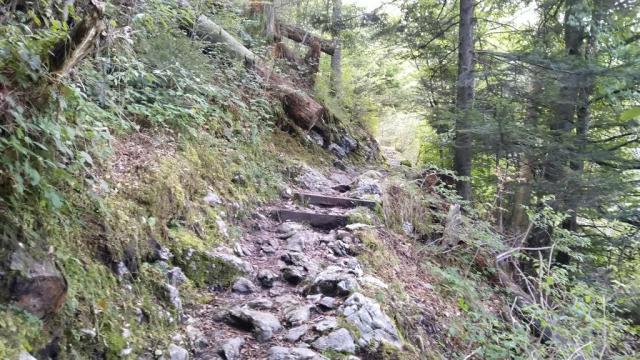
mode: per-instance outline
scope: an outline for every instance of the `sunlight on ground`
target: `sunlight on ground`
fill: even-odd
[[[420,140],[424,123],[421,116],[417,114],[397,111],[389,109],[382,117],[376,132],[376,138],[382,147],[395,152],[399,160],[410,160],[414,165],[417,159],[420,146]]]

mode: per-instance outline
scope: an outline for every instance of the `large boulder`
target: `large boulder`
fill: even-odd
[[[278,346],[275,346],[269,349],[268,356],[268,360],[327,360],[327,358],[309,349],[305,348],[290,348]]]
[[[23,249],[19,249],[10,255],[8,272],[4,274],[0,272],[0,284],[5,288],[0,290],[0,295],[17,306],[40,318],[58,311],[64,303],[68,287],[66,280],[52,259],[44,257],[36,258]]]
[[[347,322],[356,327],[359,331],[359,338],[356,340],[361,347],[374,346],[384,343],[399,348],[403,346],[398,331],[392,321],[382,310],[380,306],[376,301],[365,296],[359,293],[354,293],[345,301],[341,309],[341,313],[345,316]]]
[[[250,309],[238,307],[230,310],[226,320],[232,325],[240,328],[252,330],[257,340],[261,342],[267,341],[273,337],[273,334],[281,330],[282,328],[281,324],[275,316],[271,314]]]

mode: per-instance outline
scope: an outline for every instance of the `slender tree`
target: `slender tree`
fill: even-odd
[[[335,48],[334,53],[331,58],[331,69],[330,86],[332,95],[338,97],[340,96],[341,89],[342,67],[342,43],[341,39],[342,9],[342,0],[333,0],[332,19],[332,32]]]
[[[454,164],[454,169],[458,176],[465,178],[458,181],[457,186],[458,193],[464,200],[470,200],[472,191],[470,179],[472,166],[472,139],[470,131],[471,123],[471,110],[473,106],[474,94],[474,43],[473,36],[474,22],[473,18],[474,14],[474,0],[460,0],[460,7],[458,61],[458,76],[456,96],[456,108],[458,112],[455,125]]]

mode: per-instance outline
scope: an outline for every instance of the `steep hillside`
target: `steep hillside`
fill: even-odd
[[[398,159],[386,162],[366,127],[338,106],[315,95],[313,83],[322,53],[335,52],[335,44],[289,30],[290,46],[309,47],[309,55],[284,64],[274,57],[269,37],[247,9],[229,1],[196,2],[155,0],[126,2],[77,1],[73,12],[13,0],[0,12],[0,152],[0,359],[34,359],[420,359],[595,358],[607,352],[620,358],[635,351],[636,337],[623,322],[611,318],[607,303],[585,282],[573,278],[538,251],[540,258],[527,263],[537,275],[525,275],[510,259],[520,256],[519,235],[512,238],[497,232],[486,209],[476,210],[454,194],[455,176],[432,166],[412,167]],[[396,124],[390,137],[396,146],[409,135]],[[417,143],[407,141],[407,152],[416,160]]]

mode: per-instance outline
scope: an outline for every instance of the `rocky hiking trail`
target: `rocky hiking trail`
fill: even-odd
[[[282,360],[344,358],[354,359],[365,350],[381,346],[402,348],[402,341],[394,323],[383,311],[377,301],[363,294],[363,289],[383,289],[388,286],[376,277],[364,271],[356,256],[363,245],[353,232],[368,226],[352,221],[353,213],[363,208],[376,208],[380,200],[380,173],[372,170],[359,174],[338,173],[328,178],[309,168],[298,180],[298,189],[284,191],[282,201],[259,209],[246,226],[246,233],[233,249],[220,250],[217,254],[233,265],[243,275],[235,279],[229,290],[209,289],[209,303],[185,310],[183,326],[195,359],[259,359]],[[185,358],[177,350],[175,359]]]

